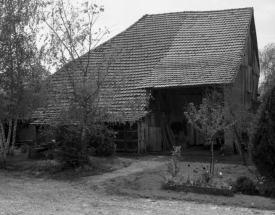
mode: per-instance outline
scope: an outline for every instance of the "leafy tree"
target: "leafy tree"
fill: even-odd
[[[4,167],[6,160],[6,152],[11,144],[12,153],[16,135],[17,123],[19,119],[28,119],[38,99],[40,83],[47,73],[40,65],[38,60],[38,53],[36,47],[36,30],[35,26],[36,20],[36,11],[37,5],[35,1],[29,0],[23,1],[17,0],[13,1],[3,0],[0,3],[0,11],[1,15],[0,26],[1,30],[0,35],[0,93],[1,101],[0,132],[1,134],[0,143],[4,159]],[[8,132],[5,131],[5,124],[8,124]]]
[[[271,90],[275,83],[275,44],[269,44],[264,47],[264,48],[260,53],[260,58],[261,72],[263,79],[263,81],[259,88],[260,93],[262,98],[265,98],[269,91]]]
[[[273,87],[267,97],[265,102],[262,105],[260,111],[258,120],[253,138],[252,159],[256,167],[261,174],[267,177],[275,179],[275,129],[274,131],[275,125],[275,111],[274,107],[275,103],[275,87]]]
[[[213,91],[213,93],[207,95],[206,97],[202,99],[202,103],[197,107],[192,103],[190,103],[187,109],[184,113],[187,118],[189,123],[196,129],[204,135],[207,141],[211,142],[211,158],[210,173],[214,175],[214,150],[212,138],[219,132],[227,129],[235,123],[233,122],[229,122],[225,117],[225,110],[224,105],[223,98],[222,94],[217,92],[218,91]]]

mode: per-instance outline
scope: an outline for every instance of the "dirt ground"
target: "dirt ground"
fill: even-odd
[[[76,171],[54,176],[46,174],[42,171],[41,165],[47,163],[53,163],[48,161],[22,159],[22,156],[14,156],[9,163],[8,170],[0,170],[0,214],[93,214],[207,214],[274,214],[275,204],[274,200],[260,197],[252,196],[235,195],[235,197],[219,197],[186,193],[180,193],[169,191],[165,191],[160,189],[165,177],[166,166],[165,163],[169,161],[170,157],[166,156],[121,156],[109,158],[93,158],[94,168],[83,174]],[[220,168],[226,176],[231,171],[244,173],[245,166],[237,165],[233,165],[221,164]],[[192,165],[192,168],[198,169],[207,164],[191,162],[192,159],[185,157],[185,160],[181,162],[181,168],[185,170]],[[72,176],[68,178],[68,173]]]

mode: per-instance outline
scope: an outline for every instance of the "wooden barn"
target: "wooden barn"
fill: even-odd
[[[96,48],[89,54],[84,55],[80,58],[85,61],[88,57],[91,63],[101,60],[102,53],[111,53],[114,49],[119,51],[119,56],[110,66],[110,71],[106,80],[116,79],[117,83],[102,89],[100,96],[100,105],[107,105],[110,112],[116,114],[120,113],[124,116],[127,123],[123,124],[117,124],[113,127],[118,131],[117,138],[118,150],[145,152],[150,151],[160,151],[165,150],[165,138],[171,138],[179,145],[185,147],[193,145],[202,145],[205,141],[202,135],[189,124],[184,116],[184,107],[191,102],[199,104],[204,96],[206,87],[226,86],[228,90],[224,94],[227,98],[233,97],[242,106],[250,108],[257,99],[259,75],[259,60],[253,8],[242,8],[229,10],[211,11],[192,11],[162,14],[145,15],[135,23],[124,31]],[[33,125],[39,125],[45,123],[47,119],[57,117],[60,113],[61,109],[57,103],[36,115]],[[51,78],[57,91],[68,83],[66,70],[61,69],[51,76]],[[233,151],[233,141],[236,137],[232,131],[228,130],[223,134],[227,151]],[[94,72],[95,63],[92,63],[90,72]],[[110,89],[115,93],[110,95]],[[118,86],[120,90],[113,90]]]

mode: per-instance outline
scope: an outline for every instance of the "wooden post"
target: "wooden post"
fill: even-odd
[[[146,153],[148,151],[149,141],[149,116],[147,115],[145,116],[144,127],[144,147]]]

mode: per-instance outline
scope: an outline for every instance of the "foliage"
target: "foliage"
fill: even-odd
[[[68,125],[58,124],[54,126],[45,126],[41,127],[39,136],[41,142],[51,143],[54,138],[55,142],[53,146],[54,155],[57,160],[64,165],[68,167],[82,167],[91,165],[90,160],[90,155],[105,156],[114,155],[116,148],[116,144],[114,143],[115,133],[113,130],[106,125],[101,123],[97,124],[91,124],[89,127],[89,132],[87,136],[87,144],[81,144],[80,140],[81,134],[80,126],[76,124],[77,125]]]
[[[0,11],[1,15],[0,26],[1,30],[0,35],[0,96],[1,100],[0,111],[0,128],[1,134],[0,143],[2,150],[4,153],[4,161],[5,159],[6,153],[11,144],[12,152],[15,143],[17,124],[18,120],[23,119],[29,119],[34,109],[36,108],[40,98],[40,86],[43,79],[48,73],[40,66],[39,50],[36,47],[37,25],[37,1],[35,0],[19,1],[21,0],[9,1],[5,0],[0,2]],[[8,126],[8,130],[7,135],[3,130],[6,123]]]
[[[228,111],[233,122],[235,122],[233,125],[233,130],[239,142],[243,141],[243,138],[241,134],[246,134],[248,138],[253,135],[255,125],[256,113],[254,113],[251,106],[249,108],[246,104],[242,104],[241,97],[237,97],[237,99],[235,94],[241,94],[243,90],[242,88],[235,88],[237,89],[233,90],[228,89],[226,92],[227,96],[225,98],[228,109]]]
[[[44,60],[50,65],[57,69],[62,67],[66,64],[79,58],[83,55],[86,54],[90,55],[90,51],[100,43],[109,32],[108,28],[98,26],[98,21],[104,11],[104,5],[99,5],[92,1],[82,0],[75,2],[60,0],[43,0],[40,4],[40,11],[42,24],[45,34],[40,36],[44,42],[42,48],[46,54]],[[87,69],[84,62],[81,62],[78,66],[84,73]]]
[[[29,117],[37,101],[37,97],[40,85],[43,80],[48,74],[41,66],[38,51],[36,47],[36,5],[37,7],[36,1],[18,1],[1,1],[1,15],[2,15],[0,23],[1,28],[0,39],[0,66],[1,70],[0,75],[0,94],[2,94],[2,102],[5,106],[5,118],[10,119],[23,118],[25,119]]]
[[[192,103],[190,103],[188,107],[186,112],[184,112],[184,113],[187,118],[189,123],[190,123],[199,131],[205,135],[208,140],[210,139],[211,140],[213,136],[219,132],[224,130],[231,126],[232,124],[228,122],[225,118],[225,111],[222,96],[221,94],[215,91],[213,91],[213,93],[202,99],[202,103],[197,107]]]
[[[202,181],[206,184],[210,184],[212,182],[213,178],[213,176],[207,171],[208,172],[204,172],[202,175]]]
[[[167,165],[167,173],[169,174],[169,178],[173,178],[177,177],[180,171],[180,166],[181,150],[181,146],[173,146],[173,150],[171,151],[172,153],[172,157],[170,161]]]
[[[41,25],[44,33],[41,37],[43,44],[41,48],[45,53],[43,61],[53,69],[57,69],[59,74],[64,78],[62,84],[57,84],[53,81],[49,79],[49,88],[48,93],[51,97],[50,104],[60,108],[60,115],[50,121],[51,126],[56,127],[55,124],[66,126],[73,129],[73,133],[68,135],[65,139],[59,140],[61,147],[61,152],[60,156],[74,165],[84,165],[87,161],[90,149],[94,149],[93,153],[100,155],[109,155],[114,153],[115,149],[115,145],[113,141],[114,136],[114,132],[103,125],[107,120],[109,116],[107,113],[111,107],[102,107],[100,97],[103,88],[108,91],[108,96],[116,90],[110,90],[109,84],[113,84],[114,80],[105,81],[109,72],[110,66],[116,59],[117,53],[115,48],[111,48],[111,42],[108,51],[97,50],[93,49],[109,34],[108,28],[101,28],[97,22],[104,10],[104,6],[90,1],[84,0],[76,2],[60,0],[43,0],[39,5]],[[70,158],[74,150],[76,154],[75,157]],[[96,51],[97,58],[93,57]],[[69,145],[68,150],[64,145]],[[79,163],[75,161],[79,157]],[[63,157],[69,154],[69,157]]]
[[[95,155],[100,156],[107,156],[115,154],[116,149],[116,145],[114,142],[115,136],[115,132],[110,128],[109,128],[104,124],[97,124],[96,127],[90,136],[90,146],[94,148]]]
[[[200,177],[193,179],[188,179],[184,181],[185,186],[186,185],[189,185],[201,187],[214,187],[213,184],[213,175],[211,175],[208,171],[204,173]]]
[[[266,197],[268,197],[275,198],[275,182],[273,181],[265,181],[265,182],[259,185],[259,195]]]
[[[255,182],[251,179],[250,178],[245,176],[242,176],[238,178],[237,179],[233,185],[233,191],[236,192],[241,192],[242,194],[251,195],[258,195],[259,192]]]
[[[274,107],[275,103],[275,86],[269,94],[266,100],[262,105],[259,115],[259,119],[257,123],[255,132],[253,137],[252,148],[252,159],[256,167],[260,174],[269,178],[275,179],[275,129],[274,131],[275,123],[275,111]]]
[[[78,138],[82,135],[81,134],[77,128],[73,126],[59,126],[56,130],[56,147],[55,154],[58,161],[66,166],[70,167],[74,167],[83,166],[89,164],[89,156],[93,154],[93,153],[92,149],[84,148],[80,143]]]
[[[265,99],[270,91],[273,87],[275,82],[275,44],[273,43],[274,44],[269,44],[264,47],[264,48],[260,53],[260,59],[261,71],[261,75],[264,79],[262,83],[259,88],[260,93],[262,98]]]

